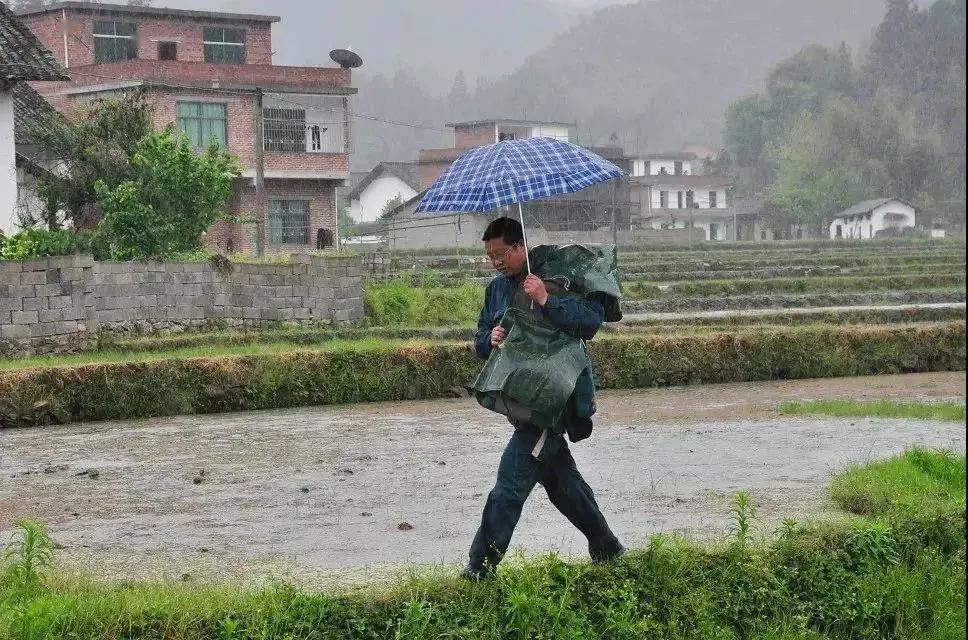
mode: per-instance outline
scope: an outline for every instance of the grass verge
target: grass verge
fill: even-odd
[[[655,536],[649,545],[608,566],[567,563],[554,556],[504,563],[493,580],[469,584],[441,574],[416,575],[391,586],[348,593],[308,593],[281,583],[257,591],[218,585],[188,585],[170,582],[129,582],[118,584],[62,577],[49,567],[50,540],[28,529],[0,581],[0,636],[21,640],[120,638],[181,640],[270,638],[330,640],[431,639],[501,640],[546,639],[585,640],[639,640],[643,638],[686,640],[957,639],[965,634],[965,458],[937,452],[915,451],[889,461],[851,470],[835,479],[834,486],[847,481],[857,491],[932,498],[931,508],[901,508],[891,499],[870,502],[864,518],[806,525],[788,522],[771,538],[751,539],[757,523],[745,499],[736,499],[735,533],[718,545],[700,546],[665,536]],[[939,500],[934,482],[950,488]]]
[[[324,349],[284,348],[252,354],[211,357],[161,357],[162,353],[131,361],[0,371],[0,427],[302,406],[444,397],[458,393],[481,366],[468,344],[416,342],[404,344],[373,340]],[[965,322],[906,326],[828,326],[782,327],[769,330],[691,333],[686,335],[613,334],[591,342],[589,347],[600,388],[632,388],[705,383],[844,376],[965,369]]]
[[[847,511],[865,516],[899,512],[908,515],[920,513],[935,514],[949,512],[964,512],[965,502],[966,465],[964,456],[959,458],[947,452],[931,452],[915,448],[891,459],[870,464],[852,467],[835,478],[831,486],[831,495],[835,502]]]
[[[846,417],[908,418],[965,422],[966,415],[964,402],[905,402],[886,399],[871,401],[861,401],[853,399],[829,399],[827,400],[793,401],[781,403],[779,409],[782,414],[805,415],[825,415]]]

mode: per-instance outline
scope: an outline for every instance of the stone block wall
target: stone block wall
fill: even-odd
[[[97,262],[86,256],[61,257],[21,262],[0,262],[0,355],[76,351],[94,346],[98,332],[166,333],[217,327],[268,327],[286,324],[332,325],[356,322],[363,318],[362,267],[359,258],[335,258],[294,254],[290,265],[234,264],[221,268],[209,263]]]
[[[91,346],[95,341],[89,311],[93,304],[92,294],[94,283],[94,260],[88,256],[72,256],[47,258],[23,262],[15,261],[0,261],[0,353],[43,353],[60,351],[62,346],[70,345],[80,349]]]

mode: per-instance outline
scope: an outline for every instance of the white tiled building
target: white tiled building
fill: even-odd
[[[878,232],[889,229],[899,230],[906,227],[914,227],[916,222],[916,208],[901,199],[882,198],[859,202],[840,213],[831,221],[829,229],[830,238],[869,239],[876,237]]]

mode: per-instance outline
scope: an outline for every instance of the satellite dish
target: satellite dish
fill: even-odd
[[[335,49],[330,52],[330,58],[341,67],[345,69],[362,67],[363,62],[362,58],[354,52],[348,49]]]

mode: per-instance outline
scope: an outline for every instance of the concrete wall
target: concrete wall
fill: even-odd
[[[0,230],[9,235],[15,232],[14,226],[16,222],[17,190],[16,151],[14,121],[14,104],[12,91],[7,89],[0,89]]]
[[[651,205],[653,209],[663,208],[672,209],[678,208],[678,193],[682,194],[683,208],[686,208],[687,200],[686,192],[690,189],[678,188],[669,188],[651,187]],[[692,189],[694,196],[694,201],[700,209],[709,209],[711,204],[710,191],[716,192],[716,208],[721,209],[727,208],[726,197],[726,190],[722,188],[698,188]],[[661,203],[661,193],[667,193],[668,202],[664,207]]]
[[[178,332],[188,329],[223,326],[248,326],[259,327],[301,323],[326,325],[352,323],[363,318],[362,271],[359,258],[331,258],[294,254],[290,265],[238,264],[223,272],[210,263],[96,262],[88,256],[57,257],[28,261],[0,261],[0,353],[22,354],[73,351],[94,345],[98,331],[133,332]]]

